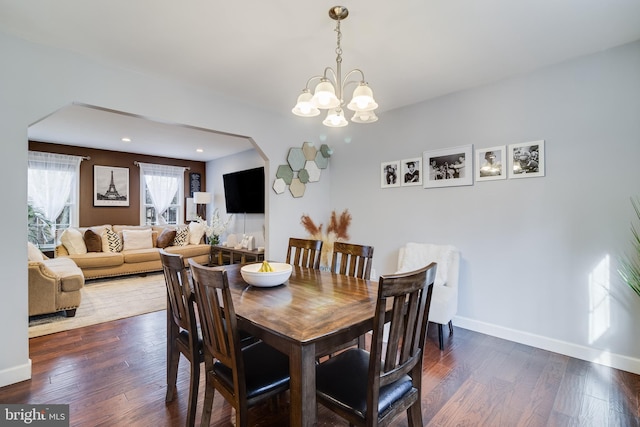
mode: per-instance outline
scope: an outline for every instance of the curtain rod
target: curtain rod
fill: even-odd
[[[89,160],[92,158],[89,156],[82,156],[81,159],[84,160]]]
[[[141,162],[137,161],[133,161],[134,165],[138,166],[138,168]],[[190,170],[190,167],[183,167],[186,170]],[[169,165],[159,165],[162,166],[171,166]],[[179,166],[181,167],[183,166]]]

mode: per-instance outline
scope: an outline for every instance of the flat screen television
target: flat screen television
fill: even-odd
[[[225,174],[223,176],[223,181],[225,196],[226,212],[230,214],[243,213],[264,213],[265,209],[265,197],[264,190],[265,184],[264,167],[251,169]]]

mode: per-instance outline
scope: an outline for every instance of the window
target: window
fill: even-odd
[[[140,163],[138,162],[141,172],[140,188],[141,200],[141,224],[147,225],[166,224],[181,224],[183,221],[183,205],[184,173],[187,168],[171,166]]]
[[[31,151],[28,154],[28,239],[43,250],[52,250],[55,246],[58,237],[65,228],[78,225],[79,173],[80,163],[83,157]]]

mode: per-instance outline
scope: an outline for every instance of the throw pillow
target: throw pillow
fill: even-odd
[[[67,250],[70,255],[74,255],[83,254],[87,253],[87,249],[84,241],[83,234],[78,230],[74,228],[66,228],[61,235],[60,240]]]
[[[143,230],[123,230],[123,250],[127,250],[148,249],[153,248],[152,233],[152,229],[147,229]]]
[[[184,226],[177,228],[173,244],[175,246],[187,246],[189,242],[189,231],[188,227]]]
[[[102,248],[103,252],[122,252],[122,242],[116,232],[108,228],[105,228],[102,235]]]
[[[156,246],[163,249],[167,247],[172,245],[175,239],[176,235],[176,229],[165,228],[158,237],[156,242]]]
[[[84,239],[87,250],[87,252],[102,252],[102,239],[100,235],[95,232],[91,229],[87,229],[84,234]]]
[[[205,224],[198,222],[191,222],[189,225],[189,244],[195,245],[199,244],[205,232]]]
[[[28,245],[28,261],[42,261],[46,258],[44,258],[44,254],[32,243],[27,241]]]

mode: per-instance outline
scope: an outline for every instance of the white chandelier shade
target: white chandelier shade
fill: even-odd
[[[320,82],[316,87],[311,101],[317,108],[324,109],[334,109],[340,106],[340,101],[335,93],[335,89],[332,83],[328,79],[324,78]]]
[[[319,115],[320,113],[319,109],[316,107],[312,101],[312,95],[308,89],[305,89],[301,95],[298,98],[296,105],[292,110],[293,114],[303,117],[313,117]]]
[[[351,120],[356,123],[371,123],[377,121],[377,117],[373,111],[379,107],[373,97],[373,91],[365,80],[363,72],[359,69],[354,69],[348,72],[343,80],[341,73],[342,56],[340,22],[348,16],[348,9],[343,6],[334,6],[329,11],[329,16],[336,21],[337,44],[336,51],[336,68],[326,67],[323,75],[319,75],[309,78],[306,85],[292,110],[293,114],[303,117],[313,117],[319,115],[321,110],[328,110],[328,114],[322,123],[330,127],[340,127],[347,126],[348,122],[344,117],[345,101],[343,97],[345,87],[350,84],[357,84],[351,100],[345,107],[355,112]],[[310,83],[315,80],[319,80],[312,94],[309,88]],[[348,80],[353,73],[360,74],[360,80]]]
[[[329,110],[327,116],[323,122],[324,125],[330,127],[343,127],[348,125],[348,123],[344,116],[344,110],[340,108],[334,109]]]
[[[374,122],[378,120],[378,118],[373,110],[369,111],[359,111],[355,112],[351,120],[352,121],[356,123],[370,123]]]
[[[360,82],[359,86],[354,90],[353,96],[351,102],[346,107],[353,111],[370,111],[375,110],[378,106],[373,97],[373,93],[366,82]]]

